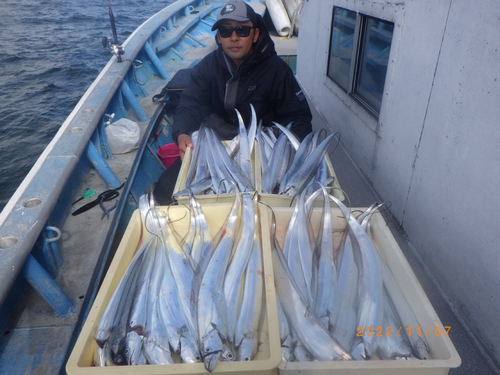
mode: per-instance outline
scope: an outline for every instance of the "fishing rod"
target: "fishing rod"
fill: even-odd
[[[117,34],[115,22],[114,15],[112,11],[110,0],[108,0],[108,4],[110,21],[113,37],[113,43],[110,38],[103,37],[102,40],[103,46],[109,48],[110,52],[117,56],[117,61],[122,62],[121,56],[125,53],[123,46],[119,45]]]

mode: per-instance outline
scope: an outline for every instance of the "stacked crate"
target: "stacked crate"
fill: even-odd
[[[261,178],[259,153],[254,151],[252,165],[255,178],[254,182],[260,201],[266,204],[259,205],[261,226],[264,270],[265,305],[259,340],[260,344],[256,358],[247,362],[219,362],[213,373],[227,373],[240,375],[253,374],[309,374],[313,375],[342,374],[359,375],[416,374],[447,374],[450,368],[458,367],[461,361],[447,333],[447,329],[443,326],[381,215],[377,213],[373,215],[370,233],[375,245],[391,270],[406,300],[412,309],[419,323],[420,327],[411,327],[413,334],[425,334],[430,350],[430,358],[426,360],[382,360],[375,358],[365,361],[338,361],[286,362],[282,360],[271,247],[270,229],[272,214],[276,219],[276,235],[279,242],[283,242],[295,202],[292,197],[259,193]],[[67,365],[67,371],[69,375],[85,374],[207,374],[203,363],[193,364],[151,365],[116,367],[94,367],[97,347],[94,337],[98,323],[118,283],[135,252],[146,239],[148,233],[143,226],[137,210],[132,217],[90,313]],[[222,194],[218,196],[197,196],[213,236],[221,228],[234,200],[234,194]],[[176,230],[181,236],[187,232],[189,224],[188,196],[178,198],[179,205],[160,208],[168,211]],[[175,192],[183,190],[192,153],[187,149],[175,188]],[[334,177],[331,186],[333,195],[342,201],[344,197],[331,162],[326,155],[329,175]],[[346,221],[338,208],[332,208],[335,229],[345,229]],[[319,223],[320,210],[313,210],[311,221]],[[381,334],[388,334],[388,330],[382,330]],[[363,331],[369,327],[357,327]],[[392,327],[392,331],[396,332],[398,327]]]

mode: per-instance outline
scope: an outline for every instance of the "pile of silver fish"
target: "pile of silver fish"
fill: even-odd
[[[357,217],[340,201],[322,187],[309,195],[304,192],[300,194],[288,225],[282,249],[275,235],[276,223],[271,227],[271,238],[280,327],[283,360],[298,361],[368,360],[376,354],[382,359],[428,359],[430,350],[424,336],[407,335],[403,328],[397,335],[398,327],[418,327],[418,323],[390,270],[375,246],[369,234],[370,216],[380,208],[376,204]],[[334,202],[340,209],[348,225],[342,232],[340,245],[334,245],[330,201]],[[310,219],[316,200],[322,197],[322,208],[316,208],[315,215],[321,215],[321,223],[316,235]],[[394,334],[385,334],[386,327],[394,327]],[[384,334],[377,335],[377,327],[384,328]]]
[[[329,176],[326,161],[324,155],[331,142],[338,133],[332,133],[320,142],[323,131],[314,131],[310,133],[301,141],[288,128],[274,122],[274,127],[265,128],[259,127],[256,133],[256,138],[258,143],[262,175],[262,181],[261,192],[269,194],[282,194],[294,196],[306,190],[308,194],[312,193],[319,184],[326,186],[332,182],[332,176]],[[274,131],[276,127],[280,134],[276,137]]]
[[[254,173],[252,169],[251,157],[257,126],[256,114],[252,106],[252,120],[248,132],[239,111],[235,110],[239,120],[239,134],[225,146],[214,130],[202,125],[199,130],[191,135],[194,146],[193,154],[191,158],[184,189],[175,193],[173,197],[185,196],[191,193],[199,195],[234,193],[234,184],[240,192],[255,191],[254,184]]]
[[[190,212],[189,231],[181,238],[167,212],[164,216],[156,207],[150,195],[141,196],[139,206],[143,222],[150,235],[134,256],[120,281],[101,318],[95,336],[98,347],[98,357],[95,362],[101,366],[120,365],[191,363],[203,361],[207,370],[212,372],[218,361],[251,361],[257,352],[259,343],[259,328],[263,299],[263,271],[260,227],[256,210],[257,200],[248,193],[238,193],[225,222],[217,235],[212,238],[205,215],[194,195],[190,195]]]
[[[276,123],[271,127],[263,127],[257,124],[257,119],[253,106],[251,106],[252,119],[247,130],[240,113],[236,110],[239,121],[239,134],[233,139],[224,145],[213,130],[203,126],[192,135],[194,146],[184,189],[174,194],[174,198],[188,195],[190,191],[198,195],[229,193],[234,192],[233,181],[240,191],[257,191],[269,194],[282,194],[294,196],[306,189],[310,194],[319,184],[327,186],[332,182],[324,155],[331,142],[338,133],[329,134],[324,140],[320,141],[323,131],[315,131],[310,133],[301,142],[290,130],[290,124],[286,127]],[[252,162],[252,154],[256,143],[258,146],[261,170],[254,170],[256,164]],[[254,186],[256,172],[261,172],[261,186]]]
[[[376,204],[356,216],[326,188],[332,181],[324,154],[337,133],[330,134],[321,141],[322,131],[312,132],[301,141],[286,127],[276,123],[270,128],[258,127],[254,107],[248,131],[238,111],[239,135],[224,144],[212,129],[203,126],[192,138],[195,145],[184,189],[173,196],[189,196],[189,229],[186,235],[180,236],[173,221],[156,207],[150,194],[141,196],[139,206],[142,220],[150,235],[131,261],[107,306],[99,323],[95,337],[98,347],[96,364],[111,365],[194,363],[203,361],[207,370],[211,373],[219,361],[250,361],[255,357],[259,344],[259,328],[263,306],[263,271],[260,227],[257,204],[258,192],[269,194],[288,194],[296,197],[296,204],[288,225],[282,247],[275,236],[276,221],[270,230],[283,360],[289,361],[318,361],[385,359],[427,359],[430,351],[424,336],[407,334],[404,329],[396,334],[378,334],[377,328],[418,327],[418,323],[390,270],[370,237],[370,218],[381,206]],[[234,193],[234,200],[227,218],[217,234],[212,237],[205,215],[195,195]],[[347,224],[343,231],[333,227],[331,200],[339,208]],[[256,172],[252,157],[256,152],[262,170]],[[258,172],[262,175],[261,186],[253,186]]]

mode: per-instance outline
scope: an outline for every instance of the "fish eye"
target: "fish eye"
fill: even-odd
[[[228,359],[232,359],[233,358],[233,354],[232,353],[228,353],[227,356]]]
[[[210,353],[212,351],[210,347],[209,349],[208,346],[205,350],[206,353]]]
[[[250,361],[250,357],[246,357],[245,356],[244,361]]]
[[[201,356],[197,356],[196,355],[195,360],[199,362],[200,360],[201,362]]]

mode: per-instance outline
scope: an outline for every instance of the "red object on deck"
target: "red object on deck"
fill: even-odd
[[[170,143],[161,147],[157,150],[157,154],[166,168],[167,168],[174,163],[173,162],[179,157],[179,150],[178,146],[174,143]]]

